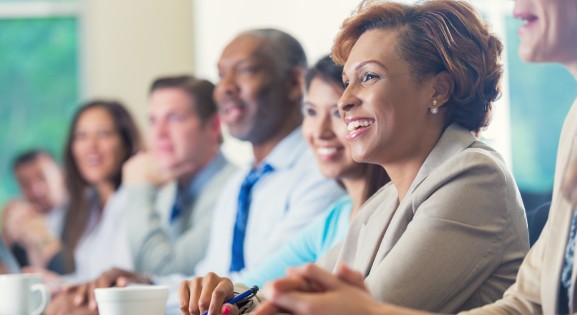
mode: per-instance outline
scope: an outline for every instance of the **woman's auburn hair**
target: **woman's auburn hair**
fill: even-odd
[[[412,5],[390,2],[368,0],[361,3],[353,15],[344,21],[332,49],[332,58],[339,64],[344,64],[357,40],[367,31],[375,29],[393,30],[398,32],[396,50],[399,56],[409,64],[414,72],[414,77],[418,81],[428,74],[435,74],[445,71],[451,75],[454,81],[453,93],[447,104],[448,111],[446,121],[447,125],[454,122],[471,131],[478,133],[480,129],[487,126],[490,120],[492,103],[500,96],[500,81],[502,74],[501,55],[503,47],[501,41],[489,31],[487,26],[473,7],[464,1],[452,0],[431,0]]]

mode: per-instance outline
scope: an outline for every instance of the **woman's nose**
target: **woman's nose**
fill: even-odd
[[[322,115],[319,119],[315,129],[315,134],[317,138],[322,139],[330,139],[334,137],[335,135],[334,131],[332,128],[331,117],[328,115]]]
[[[341,96],[337,104],[339,111],[346,113],[346,112],[350,112],[353,108],[359,104],[359,99],[355,96],[354,92],[350,86],[345,89],[345,90]]]

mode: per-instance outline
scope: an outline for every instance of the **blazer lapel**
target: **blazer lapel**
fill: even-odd
[[[388,225],[386,232],[382,238],[380,245],[376,253],[375,258],[371,264],[371,269],[381,262],[395,245],[406,230],[408,225],[412,219],[414,215],[411,204],[411,198],[405,198],[397,208]]]
[[[356,247],[356,252],[353,264],[355,269],[367,275],[372,265],[376,255],[381,246],[381,241],[393,217],[398,206],[398,197],[393,185],[388,186],[389,193],[384,194],[388,197],[375,205],[379,207],[366,219],[360,227]]]
[[[477,140],[470,132],[455,124],[452,124],[447,127],[435,146],[429,154],[421,167],[409,189],[409,193],[405,197],[405,199],[410,199],[411,195],[433,170],[438,167],[448,159],[467,148]]]

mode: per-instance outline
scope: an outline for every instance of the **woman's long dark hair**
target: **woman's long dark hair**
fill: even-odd
[[[115,189],[120,186],[122,179],[122,164],[141,149],[141,140],[139,132],[133,118],[122,104],[114,101],[94,100],[84,105],[77,110],[73,118],[69,131],[64,154],[65,158],[64,165],[66,177],[66,185],[69,195],[69,203],[64,225],[62,238],[64,243],[64,254],[66,269],[67,273],[74,271],[74,251],[85,231],[89,222],[91,207],[91,203],[89,191],[91,187],[80,172],[72,151],[74,136],[77,127],[78,121],[83,114],[90,109],[99,108],[106,110],[114,122],[115,128],[121,139],[125,154],[121,159],[122,163],[119,165],[111,179]],[[98,217],[101,215],[104,205],[99,205],[98,210],[99,210]]]
[[[335,84],[343,89],[345,88],[342,79],[342,75],[343,67],[338,65],[327,55],[322,58],[312,67],[308,71],[306,77],[306,88],[308,90],[313,79],[318,78],[330,84]],[[358,163],[362,165],[362,175],[365,180],[365,189],[362,202],[364,202],[368,199],[383,186],[390,181],[390,178],[383,167],[375,164]]]

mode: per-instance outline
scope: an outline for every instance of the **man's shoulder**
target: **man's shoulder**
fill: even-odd
[[[293,173],[297,172],[301,174],[300,176],[321,176],[318,165],[310,147],[308,145],[295,148],[295,150],[292,155],[293,155],[291,163],[287,165],[283,168],[287,171]]]
[[[218,177],[230,178],[232,176],[237,173],[240,169],[237,165],[227,160],[226,162],[220,169],[215,176],[215,178]]]
[[[240,169],[237,165],[227,161],[227,163],[222,166],[205,184],[203,190],[215,190],[220,191],[224,190],[227,185],[232,178],[238,176]]]

